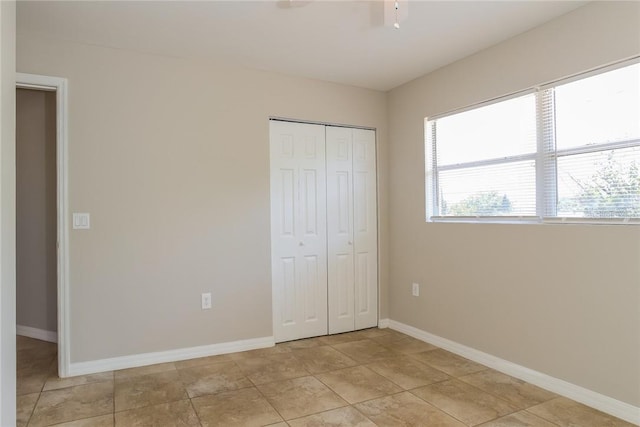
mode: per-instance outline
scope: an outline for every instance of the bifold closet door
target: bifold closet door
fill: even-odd
[[[327,179],[327,222],[329,333],[339,333],[376,326],[378,301],[377,284],[377,206],[375,132],[368,130],[326,126]]]
[[[325,126],[319,125],[270,121],[271,194],[271,234],[274,328],[274,339],[278,342],[328,334],[327,307],[327,261],[325,131]]]

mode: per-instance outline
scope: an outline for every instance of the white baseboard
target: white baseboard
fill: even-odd
[[[201,346],[157,352],[131,355],[91,361],[70,363],[69,376],[83,375],[109,371],[143,366],[161,363],[172,362],[196,358],[230,353],[251,350],[261,348],[271,347],[275,345],[274,336],[251,339]]]
[[[525,367],[491,355],[464,345],[393,320],[388,321],[389,328],[393,329],[434,345],[461,356],[542,388],[584,404],[629,422],[640,425],[640,408],[568,382]]]
[[[58,336],[57,332],[53,331],[49,331],[32,327],[20,325],[16,325],[16,334],[18,335],[36,339],[54,343],[58,343]]]
[[[389,321],[391,321],[387,318],[383,319],[379,319],[378,323],[378,327],[381,328],[388,328],[389,326]]]

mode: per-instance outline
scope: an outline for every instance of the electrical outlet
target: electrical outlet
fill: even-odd
[[[202,293],[201,298],[201,305],[203,310],[208,309],[212,308],[211,307],[212,302],[211,301],[211,293]]]
[[[419,289],[420,285],[417,283],[413,283],[412,286],[412,295],[417,297],[418,295],[419,297]]]

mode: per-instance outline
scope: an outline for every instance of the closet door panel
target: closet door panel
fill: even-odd
[[[302,286],[306,291],[304,295],[305,296],[303,317],[305,322],[316,322],[322,317],[327,307],[318,307],[319,296],[323,301],[322,294],[326,294],[326,282],[321,281],[324,276],[321,271],[318,257],[313,255],[304,256],[304,263],[302,271]]]
[[[301,258],[299,297],[298,306],[300,310],[300,318],[304,323],[304,332],[295,337],[302,338],[327,334],[327,271],[326,178],[325,137],[324,127],[319,125],[296,124],[304,128],[300,140],[300,157],[298,161],[300,173],[299,183],[300,187],[299,196],[300,211],[299,222],[300,232],[298,236],[298,253]]]
[[[370,130],[353,129],[353,145],[354,217],[353,235],[355,258],[355,329],[361,329],[376,326],[378,315],[378,275],[377,220],[377,192],[375,132]]]
[[[279,234],[281,238],[289,237],[294,239],[296,231],[295,223],[296,217],[295,213],[296,207],[297,181],[297,170],[283,167],[278,171],[277,182],[272,185],[278,186],[278,191],[281,195],[280,206],[276,207],[278,213],[279,223]]]
[[[353,234],[353,152],[352,129],[327,126],[326,132],[327,174],[327,204],[328,208],[327,221],[328,269],[329,329],[330,334],[354,330],[355,320],[354,257]]]
[[[371,276],[372,261],[370,258],[372,254],[365,252],[356,252],[355,257],[355,293],[356,319],[360,318],[376,309],[370,305],[375,302],[371,296],[372,289],[370,276]],[[355,329],[361,329],[370,326],[364,326],[360,325]]]
[[[270,121],[271,191],[272,269],[274,336],[277,342],[327,334],[327,285],[326,206],[325,137],[324,126]]]
[[[335,270],[332,276],[332,280],[334,280],[334,297],[329,304],[335,305],[330,311],[336,319],[341,320],[347,319],[348,324],[346,327],[350,326],[353,320],[353,299],[351,293],[351,286],[353,274],[353,268],[352,255],[349,253],[343,253],[341,254],[334,254],[333,257]],[[338,333],[330,331],[330,333]]]
[[[296,317],[296,257],[281,257],[279,267],[276,272],[277,276],[282,278],[282,288],[280,301],[282,301],[281,316],[281,323],[284,325],[295,325]]]

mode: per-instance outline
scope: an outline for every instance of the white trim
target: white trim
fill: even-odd
[[[494,217],[480,216],[432,216],[426,220],[429,223],[440,223],[444,224],[449,223],[489,224],[542,224],[543,222],[542,218],[535,216],[492,216]]]
[[[583,154],[587,154],[600,152],[613,150],[617,150],[640,147],[640,138],[637,139],[625,140],[611,142],[607,142],[568,148],[555,151],[554,156],[557,157],[563,157]]]
[[[434,345],[461,356],[537,386],[594,408],[629,422],[640,425],[640,408],[557,378],[548,375],[508,361],[464,345],[390,319],[388,327]]]
[[[276,344],[273,336],[264,337],[223,343],[187,348],[117,357],[83,362],[75,362],[70,365],[69,376],[83,375],[116,370],[191,359],[196,358],[244,351],[262,348],[272,347]]]
[[[436,166],[437,173],[455,170],[473,168],[497,165],[509,163],[531,161],[535,161],[539,153],[535,152],[532,153],[510,156],[480,160],[475,161]]]
[[[70,363],[70,339],[69,264],[68,193],[68,102],[67,79],[63,78],[21,73],[16,73],[16,87],[56,91],[57,129],[57,231],[58,241],[57,262],[58,276],[57,280],[58,314],[58,373],[60,377],[69,377]]]
[[[546,217],[542,219],[542,224],[547,224],[551,225],[558,224],[567,224],[590,225],[640,225],[640,218],[587,218],[565,217]]]
[[[296,123],[307,124],[314,124],[326,126],[337,127],[341,127],[353,129],[371,130],[376,131],[376,127],[371,127],[354,125],[334,123],[318,121],[312,121],[301,119],[288,118],[275,116],[270,116],[269,119],[271,121],[276,121]]]
[[[433,216],[426,222],[433,223],[463,223],[486,224],[535,224],[544,225],[565,224],[588,225],[640,225],[640,218],[590,218],[568,217],[543,217],[531,216],[527,217],[497,216],[493,217],[473,216],[459,216],[455,217],[443,216]]]
[[[58,343],[58,336],[57,332],[40,329],[22,325],[16,325],[16,335],[24,336],[53,343]]]
[[[390,320],[387,318],[383,318],[385,319],[379,319],[378,324],[378,328],[384,329],[389,327]]]

